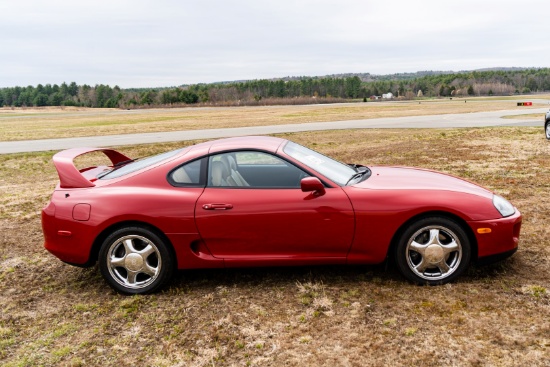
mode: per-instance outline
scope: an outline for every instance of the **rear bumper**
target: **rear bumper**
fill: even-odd
[[[44,238],[44,248],[64,262],[74,265],[86,267],[90,265],[89,260],[92,243],[91,239],[95,236],[93,229],[85,224],[87,222],[80,222],[73,220],[68,220],[57,218],[55,214],[55,205],[51,203],[42,210],[42,227]]]

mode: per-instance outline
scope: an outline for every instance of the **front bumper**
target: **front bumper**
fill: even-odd
[[[503,218],[481,221],[474,221],[468,222],[473,231],[476,238],[478,247],[477,256],[478,260],[482,262],[491,258],[497,258],[500,256],[504,258],[510,256],[517,251],[518,246],[522,220],[522,215],[516,207],[516,212],[511,216]]]

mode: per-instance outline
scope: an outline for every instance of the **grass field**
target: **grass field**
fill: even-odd
[[[544,117],[539,113],[534,113],[532,114],[526,114],[516,115],[504,116],[501,118],[512,119],[521,119],[538,120],[542,122]]]
[[[314,122],[319,122],[390,117],[411,116],[519,109],[524,110],[528,113],[529,109],[543,107],[549,104],[538,102],[549,95],[525,96],[534,99],[533,107],[517,107],[515,102],[506,97],[492,98],[423,100],[419,101],[353,103],[343,104],[294,106],[207,108],[185,108],[142,110],[92,109],[74,108],[14,109],[4,108],[0,110],[0,141],[107,135],[116,134],[224,128]]]
[[[344,266],[183,271],[160,293],[147,296],[124,297],[116,294],[102,281],[97,268],[82,269],[63,264],[43,249],[39,213],[55,186],[58,177],[51,162],[52,153],[0,155],[0,366],[122,366],[138,365],[161,366],[473,366],[548,366],[550,359],[550,163],[550,145],[545,139],[541,128],[502,128],[426,130],[361,130],[287,134],[283,136],[347,162],[424,167],[454,174],[479,183],[507,197],[522,211],[524,217],[519,251],[508,260],[491,266],[473,267],[458,282],[438,287],[419,287],[407,283],[392,266]],[[130,156],[141,156],[175,148],[181,144],[126,147],[120,150]],[[275,107],[271,115],[279,115]]]

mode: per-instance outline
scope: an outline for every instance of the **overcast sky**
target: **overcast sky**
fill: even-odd
[[[425,70],[468,70],[492,67],[550,67],[550,2],[545,0],[458,0],[454,1],[372,0],[305,1],[299,0],[264,1],[260,0],[193,1],[177,0],[102,0],[86,1],[64,0],[0,0],[0,87],[69,83],[118,85],[123,88],[172,86],[195,83],[294,76],[312,76],[343,73],[389,74]]]

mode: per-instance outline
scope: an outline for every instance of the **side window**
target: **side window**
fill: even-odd
[[[200,179],[204,176],[201,175],[204,159],[199,159],[183,165],[172,171],[169,175],[169,181],[177,186],[184,185],[204,185],[204,181]]]
[[[278,157],[267,153],[254,151],[239,151],[213,155],[209,159],[208,186],[216,187],[263,188],[299,188],[301,178],[308,176],[306,173],[292,164]]]

